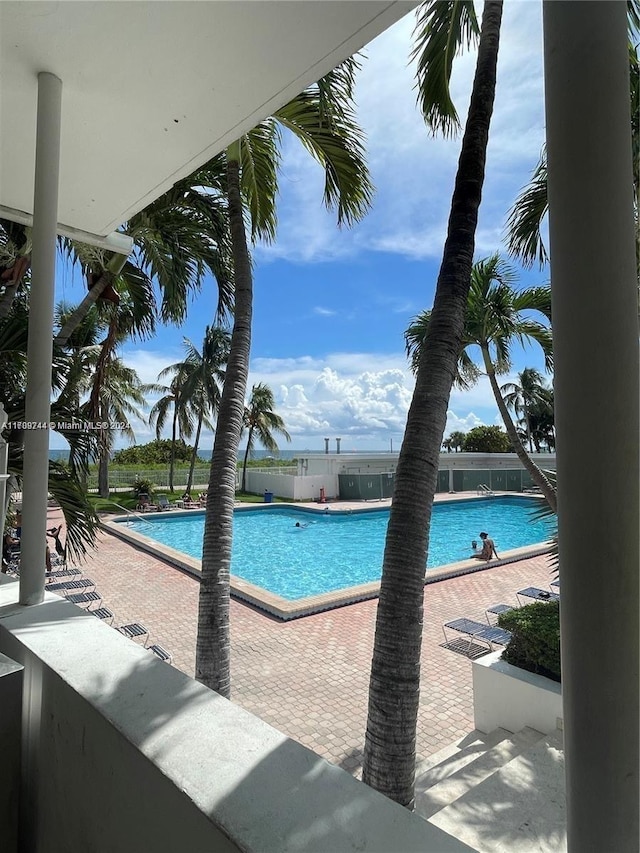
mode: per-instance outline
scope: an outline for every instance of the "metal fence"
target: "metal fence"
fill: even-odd
[[[125,470],[114,468],[109,468],[109,484],[112,489],[127,487],[132,488],[135,480],[148,480],[157,487],[162,488],[169,487],[169,467],[165,469],[141,470],[137,471]],[[210,466],[195,466],[193,477],[193,486],[199,486],[208,485],[209,480]],[[188,477],[188,468],[174,469],[174,485],[178,487],[186,485]],[[98,487],[98,473],[90,473],[88,480],[88,489],[94,489]]]

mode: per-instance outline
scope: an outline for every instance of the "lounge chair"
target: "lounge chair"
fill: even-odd
[[[516,594],[520,605],[520,597],[526,598],[530,598],[536,601],[559,601],[560,597],[559,593],[550,592],[546,590],[534,587],[529,587],[517,592]]]
[[[119,631],[127,637],[132,640],[138,637],[145,637],[144,644],[145,648],[149,638],[149,630],[139,623],[131,623],[121,626],[117,630]]]
[[[161,660],[167,663],[171,663],[172,655],[168,651],[158,644],[154,644],[148,647],[148,651],[149,651]]]
[[[511,605],[505,604],[497,604],[487,608],[485,612],[489,625],[492,625],[490,618],[491,615],[499,616],[501,614],[512,610],[515,608]]]
[[[157,501],[157,511],[171,510],[171,504],[168,499],[166,495],[159,495]]]
[[[445,638],[445,644],[450,642],[445,629],[449,629],[469,637],[469,643],[466,655],[470,655],[473,640],[477,640],[488,645],[489,651],[493,651],[493,644],[504,646],[511,640],[511,633],[499,627],[491,626],[466,618],[461,618],[443,624],[443,631]]]
[[[109,608],[105,607],[100,607],[92,610],[90,609],[85,612],[87,612],[101,620],[109,620],[112,625],[114,618],[114,614]]]
[[[95,591],[90,591],[92,592],[79,593],[67,596],[67,601],[68,601],[78,606],[85,605],[88,607],[93,603],[97,602],[100,604],[102,601],[102,597]]]
[[[152,502],[148,494],[144,493],[140,493],[138,496],[138,503],[136,507],[136,511],[140,512],[144,512],[151,511],[156,509],[156,505]]]

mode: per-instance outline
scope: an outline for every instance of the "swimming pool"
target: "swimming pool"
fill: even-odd
[[[385,537],[389,514],[389,509],[319,512],[285,506],[269,506],[235,511],[232,574],[289,601],[323,594],[380,580]],[[547,541],[552,533],[549,521],[532,522],[532,511],[541,504],[537,498],[506,496],[434,503],[427,570],[470,558],[472,538],[479,542],[479,532],[486,529],[494,540],[498,553],[524,546]],[[179,516],[156,515],[128,524],[129,529],[197,559],[201,559],[204,513],[193,512]],[[296,521],[305,527],[296,527]]]

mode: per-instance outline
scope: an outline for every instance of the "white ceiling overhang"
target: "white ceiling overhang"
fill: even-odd
[[[417,3],[361,0],[224,0],[213,2],[188,0],[101,2],[9,2],[0,2],[0,205],[30,216],[33,210],[37,73],[47,70],[60,78],[63,85],[59,212],[60,225],[98,235],[109,233],[234,140],[410,11]]]

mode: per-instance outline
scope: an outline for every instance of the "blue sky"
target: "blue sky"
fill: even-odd
[[[383,450],[399,448],[414,383],[404,355],[403,332],[416,313],[432,305],[461,140],[430,137],[416,106],[413,65],[408,64],[414,20],[413,12],[368,46],[356,92],[359,120],[366,133],[369,164],[376,190],[373,208],[365,220],[352,229],[337,230],[335,217],[322,208],[322,173],[294,139],[285,139],[280,189],[278,238],[273,245],[255,247],[255,299],[250,383],[267,382],[275,393],[278,411],[292,436],[291,449],[324,450],[323,437],[342,437],[342,450]],[[544,138],[541,3],[520,1],[505,3],[494,116],[492,122],[483,199],[476,241],[476,259],[504,249],[502,240],[506,213],[535,168]],[[183,328],[161,327],[153,340],[125,347],[122,356],[146,383],[154,381],[160,369],[181,358],[183,335],[200,345],[206,325],[212,322],[216,299],[215,284],[210,280],[191,306]],[[446,432],[501,422],[487,381],[483,379],[468,393],[452,391]],[[462,121],[466,114],[476,53],[457,58],[451,90]],[[82,282],[69,270],[60,269],[57,297],[77,302],[82,296]],[[543,367],[539,350],[515,351],[514,372],[526,366]],[[521,270],[522,286],[548,281],[548,270]],[[133,424],[139,444],[152,438],[150,427]],[[202,447],[212,446],[211,435],[203,437]]]

